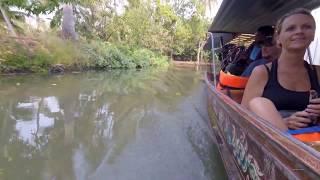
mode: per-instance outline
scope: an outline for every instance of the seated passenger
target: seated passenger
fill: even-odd
[[[226,67],[230,62],[231,64],[232,60],[236,53],[236,45],[234,44],[227,44],[223,46],[222,50],[222,54],[223,58],[221,62],[221,68],[224,72]]]
[[[246,87],[241,104],[272,124],[282,130],[304,128],[316,123],[313,119],[317,119],[320,115],[320,98],[309,100],[311,92],[315,90],[318,93],[320,93],[320,89],[316,74],[308,64],[304,60],[304,55],[308,46],[314,38],[315,32],[315,20],[309,11],[304,9],[296,9],[280,18],[276,27],[276,40],[278,46],[281,47],[281,53],[279,59],[263,66],[259,66],[254,69]],[[282,116],[280,113],[282,111],[289,112]]]
[[[251,63],[250,64],[245,70],[242,74],[241,76],[245,77],[249,77],[251,74],[254,68],[257,66],[269,63],[278,58],[281,50],[279,47],[277,47],[276,43],[271,35],[263,41],[261,45],[262,49],[262,59],[257,60]]]
[[[263,40],[267,37],[269,36],[273,36],[274,30],[275,29],[271,26],[262,26],[258,28],[255,36],[255,40],[248,48],[246,52],[249,56],[249,60],[254,61],[262,58],[261,52],[261,48],[260,45]]]
[[[274,28],[271,26],[263,26],[259,28],[258,29],[255,37],[255,41],[246,49],[248,50],[240,49],[237,53],[237,57],[236,57],[226,66],[225,71],[237,76],[241,76],[242,74],[249,64],[257,60],[262,58],[261,51],[261,43],[268,37],[272,36],[274,32]]]
[[[245,47],[240,46],[240,47],[237,48],[237,51],[234,57],[231,58],[233,58],[231,63],[228,64],[225,68],[225,72],[229,73],[233,75],[240,76],[243,72],[247,66],[247,55],[245,53]]]

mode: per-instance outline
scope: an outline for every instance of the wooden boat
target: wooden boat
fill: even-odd
[[[212,125],[217,139],[220,152],[229,177],[229,179],[265,179],[269,180],[282,179],[320,179],[320,153],[313,148],[299,141],[290,135],[282,132],[273,127],[262,119],[242,107],[235,101],[216,88],[212,72],[207,72],[205,80],[208,90],[208,110]],[[313,9],[320,6],[320,0],[245,0],[224,0],[212,25],[209,30],[213,33],[218,32],[225,32],[232,33],[236,32],[247,33],[254,33],[257,27],[267,24],[274,24],[276,19],[290,10],[299,7]]]

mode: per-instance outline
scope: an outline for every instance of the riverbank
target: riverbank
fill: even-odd
[[[168,66],[169,62],[168,58],[158,53],[145,48],[135,47],[131,47],[121,44],[113,44],[96,40],[92,41],[80,40],[76,42],[62,39],[56,36],[47,36],[44,34],[39,34],[38,38],[32,37],[24,37],[14,38],[4,36],[0,37],[0,74],[7,74],[40,73],[57,73],[78,71],[93,70],[124,69],[139,69],[149,67]]]
[[[15,72],[0,72],[0,75],[8,76],[21,75],[34,74],[38,73],[43,74],[43,73],[48,74],[46,73],[53,74],[60,74],[67,73],[76,74],[89,71],[103,71],[103,69],[97,68],[93,68],[74,66],[66,66],[62,64],[56,64],[49,67],[48,66],[48,71],[42,72],[35,72],[25,71],[19,70]],[[156,67],[159,67],[157,68],[167,67],[168,65],[172,65],[179,68],[202,68],[200,69],[206,68],[211,64],[209,63],[199,63],[192,61],[176,61],[174,60],[169,63],[164,63],[161,65]],[[111,70],[111,69],[112,68],[108,69]],[[120,69],[122,68],[117,68]]]
[[[197,66],[205,66],[210,65],[210,63],[204,62],[197,63],[197,61],[174,61],[176,60],[172,61],[172,63],[176,66],[186,66],[190,67]]]
[[[184,68],[193,69],[197,71],[200,70],[207,71],[208,69],[209,66],[210,68],[210,63],[202,62],[198,63],[195,61],[172,61],[172,64],[176,67],[180,68]]]

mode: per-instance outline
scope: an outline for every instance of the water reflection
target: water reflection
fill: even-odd
[[[202,106],[201,96],[203,92],[199,93],[199,88],[203,89],[199,79],[200,73],[188,70],[179,69],[164,69],[162,70],[92,72],[74,75],[70,74],[62,76],[40,76],[12,77],[0,79],[0,118],[0,178],[7,179],[102,179],[161,179],[204,179],[225,178],[217,152],[210,136],[210,128],[195,109],[194,104]]]
[[[15,113],[10,115],[11,119],[16,120],[15,129],[17,132],[19,137],[27,143],[34,145],[36,145],[36,141],[39,137],[43,136],[45,130],[49,128],[54,126],[54,116],[51,115],[54,113],[62,113],[60,107],[59,109],[59,104],[58,100],[54,97],[47,97],[43,98],[37,97],[30,97],[29,101],[23,102],[18,102],[16,107],[14,107]],[[43,109],[41,112],[41,107]]]

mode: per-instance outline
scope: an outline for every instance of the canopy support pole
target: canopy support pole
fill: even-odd
[[[208,33],[211,39],[211,44],[212,60],[212,68],[213,72],[211,72],[213,75],[214,81],[214,85],[217,85],[216,78],[216,71],[215,56],[214,41],[213,33],[209,32]]]

